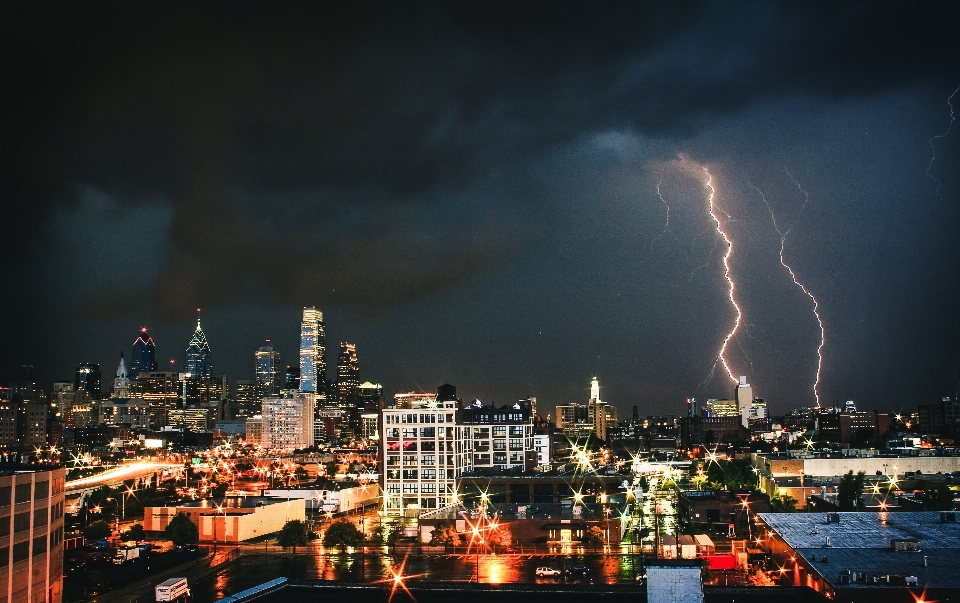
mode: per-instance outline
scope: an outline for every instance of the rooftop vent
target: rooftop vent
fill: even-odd
[[[921,551],[919,540],[915,539],[891,539],[891,548],[895,551]]]

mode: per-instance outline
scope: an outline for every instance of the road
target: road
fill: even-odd
[[[182,466],[178,464],[145,462],[137,462],[120,465],[98,474],[66,482],[65,487],[67,495],[87,490],[91,490],[104,485],[116,485],[128,480],[141,478],[167,469]]]

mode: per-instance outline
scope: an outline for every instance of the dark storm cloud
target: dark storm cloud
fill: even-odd
[[[553,148],[605,130],[627,130],[663,139],[691,137],[721,118],[778,98],[811,95],[833,99],[865,95],[960,74],[960,54],[954,29],[960,15],[957,3],[906,5],[899,3],[724,4],[699,2],[578,4],[506,3],[367,3],[346,7],[203,3],[163,4],[4,4],[2,21],[4,62],[2,188],[5,230],[3,245],[21,328],[13,338],[23,341],[42,319],[34,269],[64,270],[51,237],[74,237],[74,255],[100,271],[105,257],[117,268],[114,277],[75,281],[65,304],[96,318],[140,312],[145,299],[159,316],[182,316],[196,307],[228,306],[238,302],[291,305],[335,303],[374,313],[451,289],[498,270],[550,228],[556,211],[534,168]],[[131,228],[110,215],[140,215],[149,253],[127,239],[108,237],[80,247],[67,225]],[[144,285],[131,293],[128,278],[137,272]],[[91,214],[90,193],[102,200]]]

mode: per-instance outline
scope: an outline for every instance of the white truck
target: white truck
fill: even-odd
[[[140,554],[140,548],[136,546],[131,547],[124,547],[118,548],[116,553],[113,559],[113,563],[119,565],[138,558]]]
[[[155,587],[155,598],[156,602],[164,602],[185,601],[189,599],[191,595],[187,580],[184,576],[179,578],[171,578],[163,582]]]

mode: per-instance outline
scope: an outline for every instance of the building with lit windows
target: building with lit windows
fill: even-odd
[[[416,517],[422,512],[449,506],[457,502],[457,484],[461,475],[471,467],[470,429],[457,423],[457,402],[453,400],[438,401],[436,394],[410,392],[396,394],[392,405],[382,409],[380,415],[381,453],[381,484],[384,494],[383,510],[386,516],[403,517]]]
[[[155,371],[153,372],[141,372],[131,383],[131,396],[146,401],[148,406],[149,420],[151,428],[158,430],[165,426],[170,424],[168,414],[172,410],[182,407],[183,403],[182,395],[183,385],[178,373],[170,371]],[[66,422],[70,427],[70,419]]]
[[[268,339],[255,353],[256,387],[257,398],[262,398],[268,396],[274,396],[280,393],[281,385],[281,375],[280,354]]]
[[[290,393],[279,396],[264,397],[262,404],[262,424],[261,443],[264,448],[279,450],[290,450],[310,447],[314,445],[314,423],[315,399],[313,394],[309,392]]]
[[[101,376],[100,365],[96,363],[85,363],[78,365],[75,374],[75,391],[84,391],[88,393],[90,397],[96,400],[100,398],[101,394]]]
[[[472,468],[476,470],[488,468],[498,470],[530,470],[537,466],[537,453],[534,446],[533,431],[533,413],[529,401],[524,401],[498,408],[482,405],[479,401],[463,409],[460,415],[460,423],[464,428],[464,433],[469,435],[472,452]]]
[[[250,417],[261,413],[261,407],[260,398],[257,394],[257,382],[254,380],[237,380],[235,383],[235,391],[234,395],[235,405],[235,417],[240,418]]]
[[[158,370],[156,355],[156,347],[152,337],[147,334],[147,327],[142,327],[140,333],[134,342],[132,347],[132,351],[128,370],[130,378],[133,379],[142,372],[154,372]]]
[[[198,379],[212,376],[212,353],[209,344],[201,327],[200,320],[198,316],[196,329],[191,338],[185,351],[184,362],[184,373],[188,374],[190,379]]]
[[[23,467],[11,467],[10,471],[0,468],[0,602],[57,603],[62,602],[64,497],[65,469],[33,470]]]
[[[300,344],[300,369],[299,388],[301,392],[315,394],[315,399],[318,404],[326,400],[325,331],[322,312],[313,307],[308,308],[304,307],[302,314]]]
[[[337,375],[337,389],[338,399],[341,404],[349,402],[352,398],[358,394],[359,383],[359,367],[356,349],[356,345],[348,342],[341,342],[340,353],[338,358]]]

